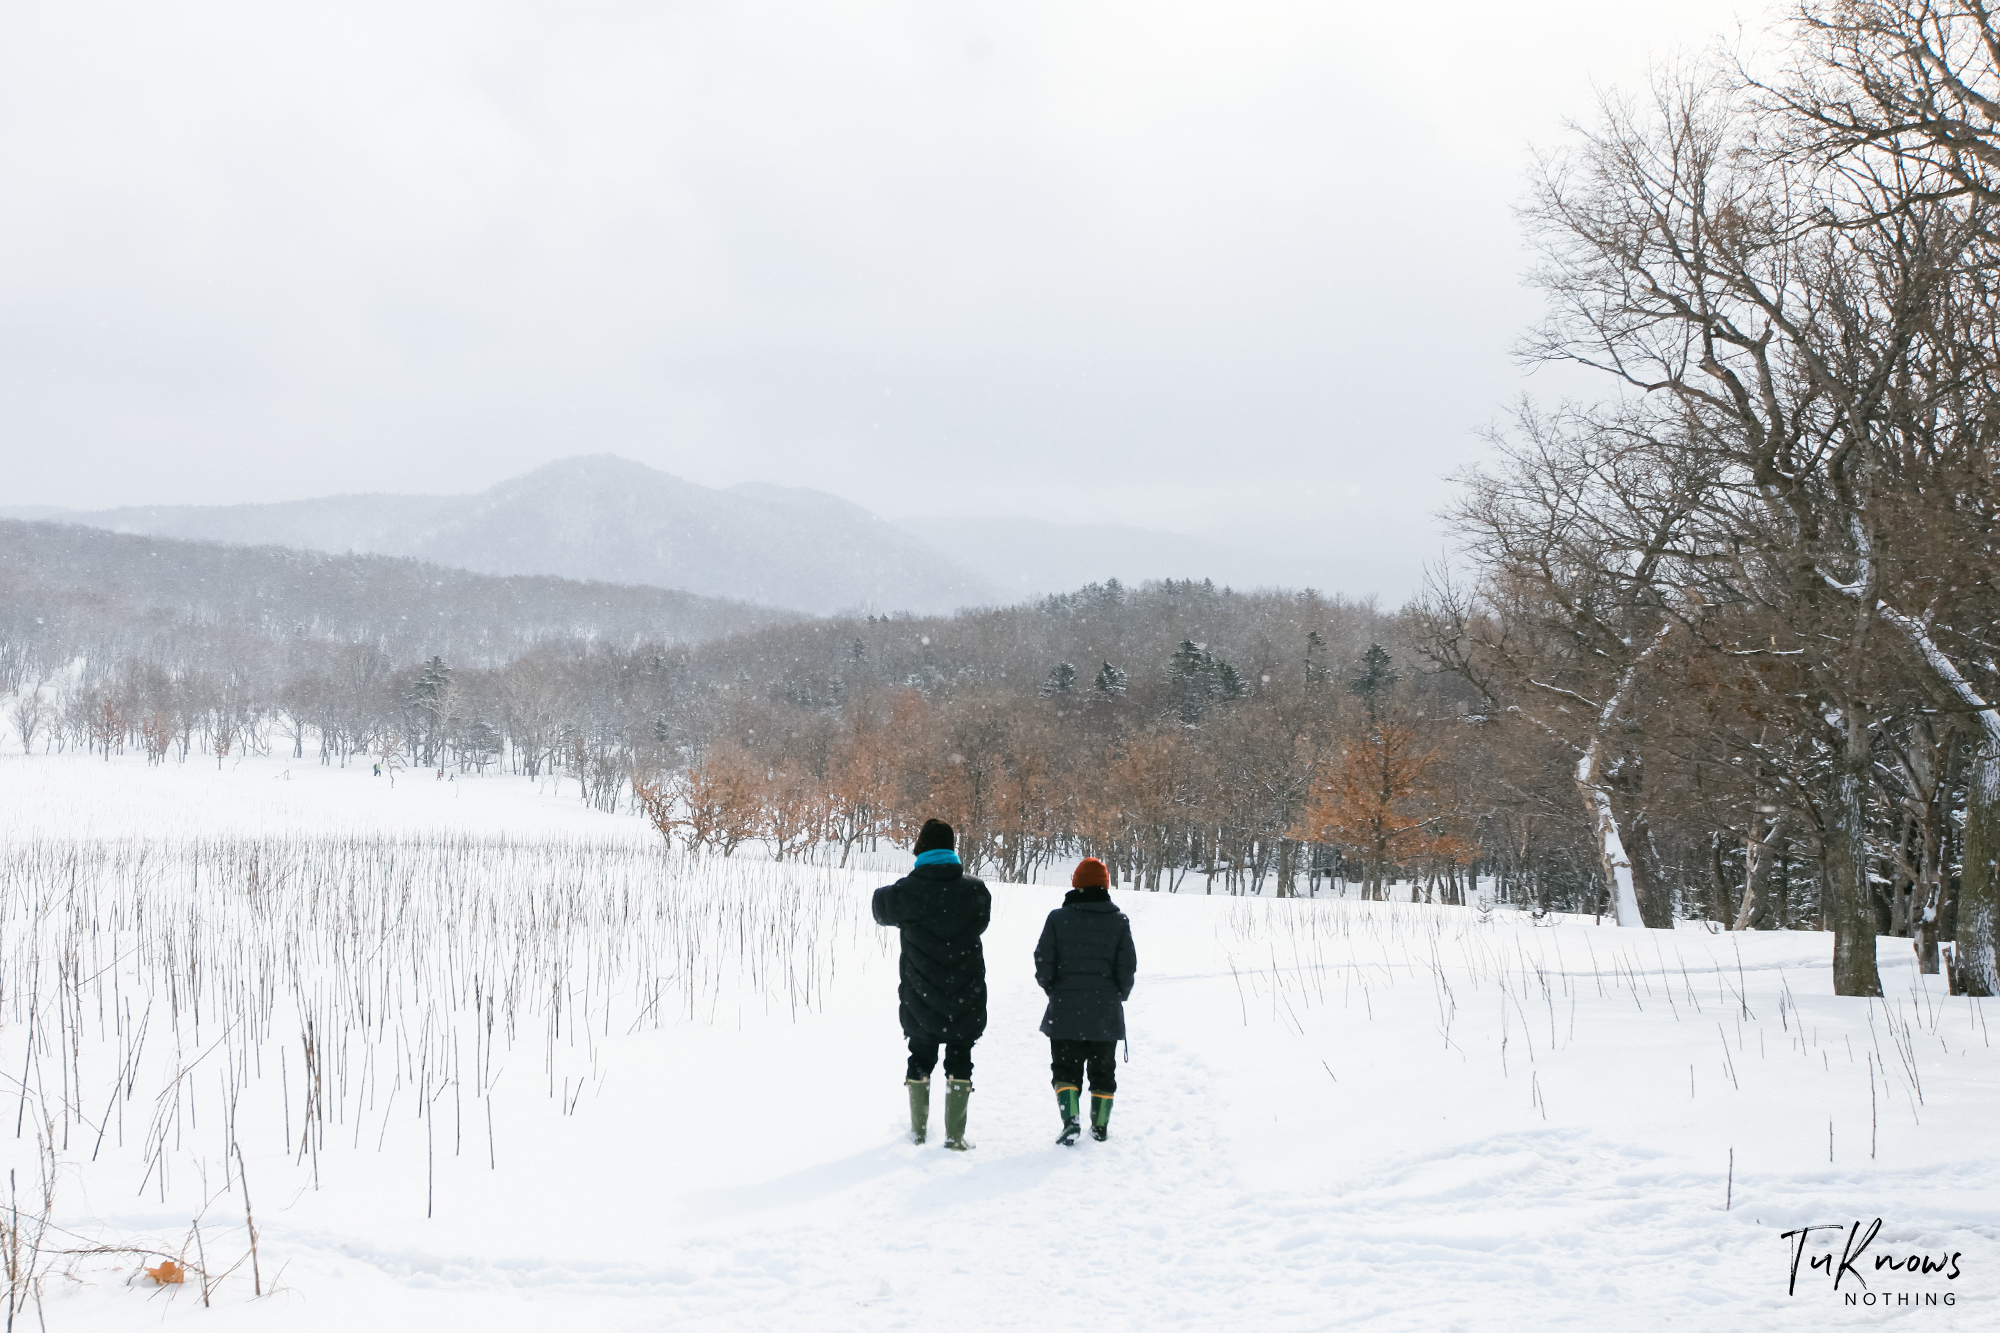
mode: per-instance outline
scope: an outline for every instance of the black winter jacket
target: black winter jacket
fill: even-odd
[[[1070,890],[1062,907],[1050,913],[1034,953],[1038,983],[1050,998],[1040,1031],[1055,1040],[1115,1041],[1126,1036],[1122,1008],[1132,990],[1136,974],[1136,954],[1128,918],[1111,903],[1105,889]]]
[[[980,938],[990,921],[991,895],[981,880],[964,874],[961,867],[947,864],[916,867],[908,876],[875,892],[872,907],[876,923],[901,928],[899,1015],[905,1036],[968,1046],[982,1035],[987,1021],[985,966]]]

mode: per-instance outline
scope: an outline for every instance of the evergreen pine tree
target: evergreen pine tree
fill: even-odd
[[[1308,631],[1304,667],[1304,683],[1310,689],[1325,683],[1331,676],[1331,670],[1322,662],[1315,662],[1315,652],[1324,651],[1324,639],[1318,630]]]
[[[1248,682],[1235,667],[1208,651],[1205,645],[1185,639],[1169,662],[1166,669],[1173,706],[1184,725],[1198,725],[1211,702],[1234,701],[1248,697]]]
[[[1348,684],[1350,692],[1362,698],[1368,711],[1371,728],[1379,725],[1381,708],[1399,677],[1391,667],[1391,657],[1380,644],[1371,644],[1360,660],[1360,669]]]
[[[485,767],[496,760],[502,752],[503,742],[500,732],[483,719],[475,719],[467,732],[462,757],[471,759],[477,769],[483,773]]]
[[[1184,725],[1192,726],[1199,723],[1208,701],[1209,658],[1205,646],[1184,639],[1169,661],[1166,671],[1172,705]]]
[[[420,739],[421,762],[427,766],[435,762],[443,740],[443,732],[450,706],[452,673],[440,656],[433,656],[421,669],[406,701],[414,715]]]

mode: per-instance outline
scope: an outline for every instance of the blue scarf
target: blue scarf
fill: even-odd
[[[954,849],[933,849],[916,855],[915,866],[919,868],[939,864],[960,865],[960,860]]]

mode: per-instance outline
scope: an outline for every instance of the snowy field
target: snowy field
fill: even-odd
[[[1831,997],[1827,935],[1633,931],[1452,907],[1113,893],[1133,919],[1141,966],[1111,1140],[1061,1150],[1029,953],[1057,888],[997,885],[987,948],[992,1024],[977,1050],[969,1155],[906,1143],[893,942],[866,914],[879,873],[666,856],[639,820],[585,810],[570,784],[405,775],[395,784],[305,760],[175,764],[0,755],[0,1106],[22,1266],[34,1257],[42,1296],[14,1316],[58,1332],[191,1325],[221,1329],[1632,1328],[1994,1327],[2000,1284],[2000,1068],[1982,1007],[1916,975],[1907,941],[1881,941],[1886,1002]],[[1882,1230],[1841,1284],[1809,1262],[1880,1217]],[[1956,1254],[1955,1276],[1877,1268],[1876,1258]],[[195,1271],[164,1288],[140,1273],[170,1255]],[[1789,1294],[1795,1227],[1813,1232]]]

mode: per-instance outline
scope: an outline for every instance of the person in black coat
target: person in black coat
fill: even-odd
[[[1105,1141],[1115,1088],[1115,1046],[1126,1035],[1122,1007],[1132,991],[1136,973],[1136,955],[1129,919],[1109,901],[1107,867],[1097,858],[1086,858],[1077,867],[1062,907],[1050,913],[1034,953],[1037,981],[1050,1000],[1039,1030],[1051,1039],[1053,1082],[1063,1123],[1059,1144],[1072,1147],[1078,1135],[1082,1076],[1088,1065],[1093,1139]]]
[[[990,920],[991,895],[981,880],[964,873],[955,850],[955,832],[949,824],[932,818],[923,825],[915,845],[916,865],[908,876],[874,893],[872,908],[876,923],[900,929],[899,1014],[909,1051],[905,1083],[909,1092],[913,1143],[926,1141],[930,1080],[941,1044],[945,1048],[947,1149],[966,1151],[965,1127],[972,1072],[971,1048],[985,1030],[987,990],[981,937]]]

